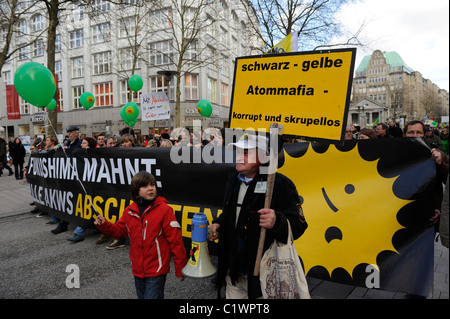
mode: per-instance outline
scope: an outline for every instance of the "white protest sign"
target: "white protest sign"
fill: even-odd
[[[170,119],[170,107],[169,100],[165,92],[155,92],[153,93],[146,93],[141,95],[142,120],[143,121],[159,120]]]

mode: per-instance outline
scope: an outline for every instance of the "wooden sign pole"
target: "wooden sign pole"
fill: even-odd
[[[282,125],[278,125],[278,123],[273,123],[270,127],[270,139],[271,143],[270,147],[269,164],[265,200],[264,208],[270,208],[272,199],[273,189],[276,173],[278,166],[278,148],[276,148],[277,142],[275,146],[273,141],[278,140],[278,136],[282,134]],[[254,276],[258,276],[259,274],[261,260],[263,251],[266,232],[266,228],[261,227],[261,229],[256,260],[254,270]]]

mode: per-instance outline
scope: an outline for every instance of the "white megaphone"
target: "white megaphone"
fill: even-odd
[[[187,277],[198,278],[203,278],[211,276],[216,273],[216,267],[211,262],[208,250],[207,236],[208,222],[206,215],[203,213],[196,213],[192,220],[192,240],[190,254],[188,262],[182,270],[182,274]]]

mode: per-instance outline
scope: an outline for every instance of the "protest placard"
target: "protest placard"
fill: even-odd
[[[283,134],[301,136],[308,139],[337,141],[343,139],[350,99],[356,49],[340,49],[326,51],[300,52],[272,55],[241,57],[236,59],[233,91],[230,114],[230,128],[236,128],[262,130],[268,131],[271,123],[278,123],[283,125]]]
[[[168,98],[165,92],[155,92],[153,93],[146,93],[141,95],[142,120],[143,121],[159,120],[170,119],[170,106]]]

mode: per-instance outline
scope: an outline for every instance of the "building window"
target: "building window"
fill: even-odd
[[[92,26],[92,30],[93,38],[92,39],[94,44],[110,41],[110,24],[108,23],[104,23],[96,25]]]
[[[224,105],[228,105],[229,101],[228,103],[228,84],[222,83],[221,84],[221,104]]]
[[[28,48],[27,44],[22,44],[19,50],[19,60],[23,60],[28,59]]]
[[[11,75],[11,71],[5,71],[7,72],[3,72],[4,84],[7,85],[13,84],[12,82]]]
[[[140,5],[141,0],[121,0],[121,4],[123,8],[124,7],[135,5]]]
[[[83,19],[84,15],[84,6],[80,4],[73,4],[71,15],[72,15],[72,20],[75,21]]]
[[[37,39],[35,43],[34,44],[34,49],[33,54],[34,52],[34,57],[44,56],[44,44],[43,39]]]
[[[209,78],[208,79],[208,89],[207,96],[208,100],[212,103],[216,103],[217,101],[217,82],[215,79]]]
[[[123,38],[127,37],[129,38],[135,36],[135,34],[139,34],[140,30],[138,24],[137,18],[138,17],[135,16],[126,18],[120,20],[119,27],[119,37]]]
[[[207,15],[206,18],[205,25],[206,23],[206,33],[210,35],[211,37],[215,39],[216,37],[215,27],[214,20],[211,16]]]
[[[113,104],[113,89],[112,82],[108,82],[104,83],[94,84],[94,93],[96,106],[112,106]]]
[[[93,55],[93,62],[94,70],[93,68],[94,73],[92,74],[97,75],[109,73],[111,72],[111,53],[112,52],[108,51],[106,52],[98,53]]]
[[[171,62],[173,60],[172,41],[163,41],[159,42],[155,42],[150,44],[150,61],[152,65],[158,65],[167,64]]]
[[[133,66],[133,62],[135,58],[137,58],[133,52],[132,53],[132,48],[126,48],[120,50],[120,64],[121,70],[132,70]],[[136,64],[135,68],[136,68],[140,67],[138,66],[139,58],[136,62]]]
[[[70,48],[75,48],[82,47],[84,44],[84,33],[83,29],[79,29],[70,32]]]
[[[205,51],[205,57],[204,57],[207,64],[207,67],[212,70],[216,70],[216,65],[215,60],[216,50],[210,47],[207,47]]]
[[[192,41],[189,45],[184,55],[184,57],[186,60],[190,60],[194,62],[198,61],[197,60],[197,40],[192,40]]]
[[[18,1],[17,2],[17,8],[22,9],[22,10],[27,8],[28,6],[28,1],[30,0],[20,0]]]
[[[176,85],[174,77],[171,82],[170,90],[170,94],[167,93],[168,85],[168,84],[167,80],[165,76],[152,76],[154,77],[150,77],[150,92],[164,92],[169,95],[169,100],[174,100],[174,89]]]
[[[84,74],[83,69],[83,57],[77,57],[71,59],[72,77],[73,78],[83,77]]]
[[[110,4],[108,1],[104,0],[94,0],[92,9],[94,14],[98,14],[109,11],[110,9]]]
[[[232,41],[232,52],[235,57],[238,56],[238,40],[234,37],[232,35],[231,43]]]
[[[2,23],[0,27],[0,39],[2,42],[6,41],[6,39],[8,31],[9,25],[6,21],[2,21]]]
[[[73,94],[73,108],[76,109],[81,108],[82,106],[80,103],[80,98],[81,96],[84,92],[84,86],[82,85],[80,86],[76,86],[72,88]]]
[[[196,74],[186,74],[185,77],[185,100],[198,100],[198,75]]]
[[[221,37],[222,40],[221,41],[224,46],[228,49],[229,47],[228,33],[226,29],[222,27],[220,27]]]
[[[61,39],[61,35],[56,35],[55,40],[55,53],[60,52],[62,47]]]
[[[159,10],[152,12],[150,17],[150,21],[152,21],[153,25],[159,28],[168,28],[172,27],[172,23],[173,17],[172,10],[173,9],[169,8],[167,9]]]
[[[58,97],[60,109],[60,111],[63,111],[64,110],[63,105],[63,88],[58,88]]]
[[[34,32],[42,30],[44,26],[43,16],[39,14],[39,15],[34,16],[32,21],[33,25],[33,30]]]
[[[62,81],[62,62],[60,61],[55,61],[55,74],[57,77],[58,81]]]
[[[30,111],[31,105],[19,96],[19,101],[20,113],[23,114],[30,114]]]
[[[229,76],[229,71],[228,58],[226,56],[222,55],[221,57],[220,66],[220,74],[224,76]]]
[[[18,23],[19,35],[23,35],[28,34],[28,27],[27,22],[26,20],[22,20]]]
[[[140,103],[140,97],[142,93],[142,91],[137,92],[133,91],[131,91],[128,85],[128,80],[121,80],[120,83],[120,96],[121,104],[125,104],[131,100],[129,98],[131,93],[132,97],[131,101],[136,103]]]

